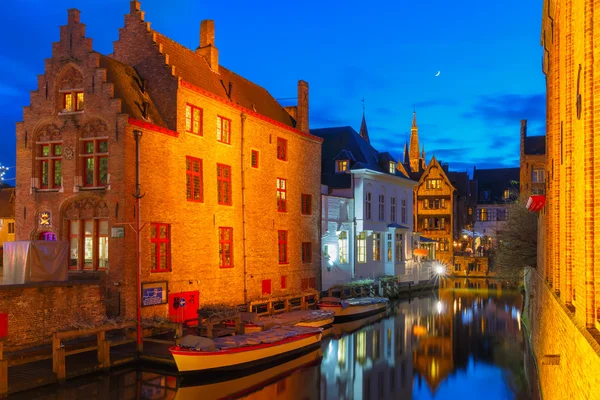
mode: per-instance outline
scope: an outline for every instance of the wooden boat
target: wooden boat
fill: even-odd
[[[303,351],[312,346],[319,344],[322,337],[322,329],[296,326],[292,327],[282,326],[261,332],[218,338],[214,340],[193,335],[189,335],[183,338],[178,346],[174,346],[169,349],[175,360],[179,372],[200,372],[220,370],[233,371],[272,362],[291,353]]]
[[[300,326],[320,328],[333,324],[335,313],[329,310],[296,310],[298,311],[287,312],[270,316],[257,317],[254,313],[242,313],[242,319],[244,323],[245,333],[249,333],[267,330],[277,326]],[[234,321],[228,321],[223,324],[234,327]]]
[[[338,322],[344,319],[361,318],[371,314],[382,312],[387,308],[389,302],[388,298],[376,297],[352,298],[343,300],[339,298],[331,297],[323,297],[317,305],[322,310],[330,310],[335,312],[335,321]]]
[[[204,381],[195,380],[193,376],[185,376],[175,396],[175,400],[194,400],[198,399],[207,400],[218,400],[239,398],[245,396],[249,396],[253,393],[260,391],[267,386],[283,379],[287,379],[291,375],[307,369],[311,367],[319,365],[322,359],[322,350],[318,348],[300,356],[293,355],[283,363],[278,365],[268,367],[256,368],[251,371],[243,371],[248,373],[242,376],[232,378],[220,376],[212,376],[208,379]],[[301,372],[297,379],[305,378],[304,374]],[[301,383],[306,386],[306,381]]]

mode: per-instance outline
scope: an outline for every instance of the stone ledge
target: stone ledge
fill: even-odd
[[[99,280],[93,280],[81,280],[61,282],[32,282],[21,284],[0,284],[0,291],[12,290],[17,289],[35,288],[54,287],[69,287],[87,285],[98,285],[102,282]]]

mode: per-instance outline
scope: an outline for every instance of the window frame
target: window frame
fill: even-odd
[[[385,219],[385,195],[383,194],[379,194],[378,199],[378,215],[379,221],[384,221]]]
[[[198,136],[203,136],[203,109],[190,103],[186,103],[185,108],[185,132]],[[194,117],[194,113],[195,109],[199,111],[198,121],[195,121]],[[198,122],[198,132],[194,132],[194,122]],[[190,118],[188,119],[187,112],[189,107],[190,111]],[[190,125],[188,130],[188,120]]]
[[[234,251],[233,242],[234,238],[233,233],[233,227],[218,227],[219,242],[219,269],[228,269],[234,267]],[[226,258],[224,248],[227,243],[229,246],[229,264],[226,264]],[[227,231],[229,234],[229,239],[225,238]]]
[[[404,261],[403,246],[404,248],[404,234],[399,232],[395,232],[395,240],[394,244],[395,248],[395,263],[399,263]]]
[[[259,151],[257,150],[252,149],[251,152],[251,168],[253,168],[258,169],[260,164],[259,157]]]
[[[371,220],[372,216],[372,193],[370,192],[366,192],[365,197],[365,219],[367,220]]]
[[[407,202],[406,198],[402,198],[401,201],[401,223],[407,223]]]
[[[56,141],[40,141],[36,142],[36,146],[39,153],[35,158],[38,165],[39,176],[38,187],[43,190],[54,189],[58,189],[62,188],[62,181],[63,177],[62,170],[62,140]],[[56,185],[56,166],[57,162],[60,162],[60,183]],[[45,155],[43,150],[46,145],[49,148],[48,155]],[[47,175],[47,182],[44,186],[44,176]],[[59,147],[60,154],[57,155],[56,147]],[[46,166],[46,174],[44,174],[44,166]]]
[[[288,140],[280,137],[277,137],[277,159],[283,161],[287,161],[288,159]]]
[[[390,221],[392,222],[396,222],[397,215],[396,212],[396,201],[397,197],[395,196],[390,198]]]
[[[288,240],[288,230],[278,230],[278,264],[282,265],[289,263]],[[282,259],[282,252],[284,257]]]
[[[81,143],[83,150],[80,155],[82,167],[82,179],[83,187],[105,187],[109,185],[108,158],[109,153],[108,148],[109,144],[108,137],[95,137],[91,138],[86,138],[81,140]],[[106,183],[100,183],[100,168],[101,160],[106,160]],[[87,179],[87,160],[89,159],[93,161],[92,181],[90,184]],[[91,153],[86,153],[86,144],[92,142],[93,152]],[[102,143],[106,143],[107,152],[100,152],[100,146]]]
[[[152,255],[152,244],[156,244],[155,255],[156,264],[157,268],[153,270],[152,260],[150,263],[150,273],[172,272],[171,259],[171,228],[170,224],[164,223],[158,223],[154,222],[150,224],[150,241],[151,245],[150,247]],[[162,268],[160,260],[160,243],[166,243],[166,266]],[[160,238],[160,229],[162,226],[166,226],[166,238]],[[153,226],[155,228],[156,236],[154,239],[152,236],[152,230]]]
[[[217,162],[217,199],[219,205],[223,205],[232,206],[232,169],[230,165],[222,164]],[[223,176],[225,171],[229,172],[228,173],[228,177]],[[223,188],[225,184],[226,186],[227,190],[224,194]],[[228,202],[225,201],[225,194],[227,194]],[[220,195],[223,194],[223,196]]]
[[[348,264],[348,232],[346,231],[341,231],[339,235],[338,236],[338,259],[340,264]]]
[[[366,240],[366,232],[362,231],[364,232],[360,232],[357,238],[357,263],[366,263],[367,261]]]
[[[188,202],[204,203],[203,178],[203,160],[195,157],[186,156],[186,198]],[[194,199],[194,190],[196,187],[194,180],[195,176],[199,178],[199,199]],[[197,162],[199,166],[199,171],[193,171],[193,162]],[[188,169],[188,162],[190,162],[189,167],[192,169]],[[189,188],[189,194],[188,191],[188,186]]]
[[[62,97],[62,106],[61,113],[73,113],[81,111],[84,111],[85,107],[85,95],[83,89],[79,89],[73,90],[70,89],[66,90],[59,90]],[[80,109],[79,104],[79,100],[78,98],[80,94],[83,96],[82,101],[83,105]],[[67,110],[67,97],[69,97],[71,102],[71,108]]]
[[[313,263],[312,262],[312,242],[302,242],[301,247],[302,251],[301,252],[301,259],[303,264]]]
[[[277,177],[277,181],[276,192],[277,207],[277,211],[283,213],[287,212],[287,179]]]
[[[431,190],[441,190],[442,188],[442,180],[439,178],[432,178],[426,180],[426,189]]]
[[[377,232],[373,232],[372,236],[372,245],[373,255],[372,260],[375,261],[382,261],[381,258],[381,233]]]
[[[15,234],[15,222],[8,222],[7,225],[7,230],[8,234]]]
[[[220,115],[217,115],[217,130],[216,128],[217,140],[218,142],[230,145],[231,143],[231,119],[224,117]],[[227,129],[226,131],[223,129],[224,121],[227,121]],[[224,131],[227,136],[224,141]]]
[[[312,215],[312,195],[308,194],[301,194],[301,214],[304,215]]]
[[[396,163],[390,161],[389,166],[389,173],[391,174],[395,174],[396,167]]]
[[[108,269],[108,257],[106,266],[100,266],[100,238],[108,238],[107,245],[110,249],[109,242],[109,231],[108,218],[98,218],[95,217],[91,218],[67,219],[66,227],[69,246],[69,253],[68,270],[73,271],[104,271]],[[91,265],[86,265],[85,260],[85,246],[86,238],[91,238],[92,244],[92,258]],[[71,245],[72,239],[77,239],[77,265],[71,265]],[[85,234],[85,222],[92,222],[92,232],[88,235]],[[100,234],[100,223],[107,223],[107,234]],[[72,232],[72,222],[78,222],[77,233]]]
[[[349,169],[349,160],[345,159],[343,160],[336,160],[336,173],[346,173]]]
[[[287,288],[287,276],[283,275],[281,276],[280,277],[280,287],[282,290],[286,290]]]

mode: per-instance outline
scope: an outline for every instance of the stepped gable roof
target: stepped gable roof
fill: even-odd
[[[513,195],[518,189],[518,184],[520,177],[520,168],[495,168],[493,169],[476,169],[474,177],[477,183],[477,190],[478,194],[477,203],[482,204],[495,204],[504,203],[505,201],[503,194],[506,189],[513,191]],[[487,190],[487,196],[484,194]]]
[[[347,158],[349,161],[349,169],[354,170],[363,169],[367,169],[378,172],[389,174],[389,161],[395,161],[393,157],[386,152],[380,153],[365,140],[350,126],[339,127],[316,129],[312,129],[309,133],[324,139],[322,147],[322,183],[333,188],[347,188],[351,187],[351,175],[346,173],[336,173],[336,166],[334,161],[344,159],[339,157],[344,153],[353,156]],[[409,178],[396,168],[394,175],[405,179]],[[388,163],[384,163],[386,159]]]
[[[141,121],[147,121],[157,126],[166,127],[165,122],[152,101],[150,95],[142,93],[142,80],[133,67],[127,65],[107,56],[99,54],[99,66],[107,70],[107,81],[114,84],[114,97],[121,99],[122,108],[122,112],[130,115],[131,117]],[[148,119],[143,118],[143,103],[148,102]]]
[[[524,153],[527,155],[545,155],[546,143],[546,136],[529,136],[524,138]]]
[[[169,65],[175,66],[175,74],[184,80],[222,98],[227,99],[247,109],[252,110],[271,119],[291,127],[296,127],[296,122],[288,113],[269,93],[266,89],[240,76],[219,64],[218,73],[213,72],[203,56],[155,31],[156,44],[162,45],[162,53],[169,55]],[[228,91],[231,83],[231,93]]]
[[[0,188],[0,219],[15,219],[15,203],[14,201],[15,189],[10,187],[5,188]]]

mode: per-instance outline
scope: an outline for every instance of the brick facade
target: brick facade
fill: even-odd
[[[110,58],[94,52],[79,20],[79,10],[69,10],[69,23],[61,28],[61,41],[53,45],[53,58],[46,60],[46,72],[39,77],[38,90],[31,93],[31,106],[25,108],[23,122],[17,123],[17,238],[22,241],[36,238],[45,230],[55,232],[58,240],[68,240],[73,220],[94,221],[93,240],[102,235],[103,221],[108,221],[108,262],[102,265],[101,250],[95,248],[91,263],[83,251],[71,274],[105,274],[107,311],[112,315],[134,317],[136,307],[136,242],[133,227],[138,212],[143,226],[141,233],[142,283],[167,281],[169,293],[199,291],[200,304],[215,303],[241,304],[262,297],[263,280],[271,280],[273,291],[279,290],[282,275],[286,277],[286,292],[297,291],[309,280],[319,287],[320,253],[320,164],[306,162],[307,154],[312,159],[320,159],[321,140],[308,134],[308,83],[300,81],[298,87],[300,102],[297,112],[300,121],[296,121],[263,89],[218,65],[218,53],[214,45],[214,32],[203,32],[212,50],[190,50],[151,30],[137,1],[133,1]],[[39,163],[40,139],[62,145],[62,183],[58,188],[41,189]],[[106,140],[108,161],[106,183],[96,176],[94,186],[86,185],[86,148],[81,139]],[[85,98],[83,111],[64,112],[59,87],[66,84],[65,74],[80,79]],[[201,197],[187,201],[187,156],[201,160]],[[154,259],[151,242],[152,224],[168,225],[170,234],[170,256],[162,258],[162,250]],[[220,268],[219,227],[232,228],[232,267]],[[217,186],[219,164],[230,166],[230,204],[219,204]],[[189,104],[201,109],[201,134],[187,132],[185,107]],[[142,199],[137,210],[134,197],[136,157],[134,131],[140,132],[140,179]],[[278,212],[276,195],[277,177],[287,180],[287,212]],[[278,263],[278,233],[281,229],[287,231],[287,263]],[[142,308],[142,317],[167,316],[167,304]],[[229,138],[217,141],[217,118],[229,121]],[[311,195],[313,211],[308,215],[301,214],[301,194]],[[301,242],[312,242],[312,253],[307,262],[301,262]],[[39,212],[49,211],[52,217],[50,227],[40,227]],[[277,158],[279,137],[287,143],[285,161]],[[257,169],[251,166],[251,153],[258,150],[259,163]],[[165,272],[153,272],[151,268],[161,263],[168,267]],[[124,237],[112,235],[113,228],[124,228]],[[206,29],[214,28],[214,23],[201,25]]]

